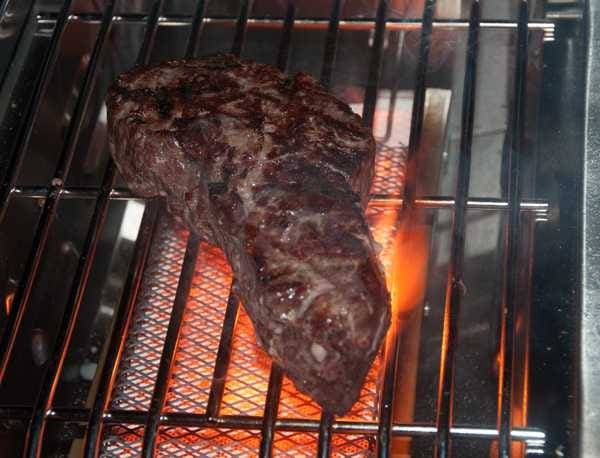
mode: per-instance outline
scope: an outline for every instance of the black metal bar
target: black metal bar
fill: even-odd
[[[158,29],[160,15],[164,5],[164,0],[155,0],[152,7],[150,14],[148,17],[147,27],[143,42],[140,48],[136,61],[136,65],[141,65],[148,64],[150,60],[152,50]]]
[[[209,0],[199,0],[197,5],[193,19],[191,32],[189,37],[185,54],[186,58],[190,58],[194,57],[197,53],[197,49],[199,41],[200,36],[203,28],[205,15]]]
[[[528,0],[521,0],[519,8],[519,20],[515,76],[515,85],[510,128],[510,145],[505,151],[504,172],[508,179],[508,199],[509,205],[508,220],[505,224],[505,250],[503,262],[503,274],[501,342],[501,367],[499,383],[499,404],[498,408],[499,436],[499,455],[503,458],[511,456],[511,436],[510,432],[512,424],[511,413],[514,336],[514,324],[515,309],[519,296],[518,285],[519,267],[518,262],[519,240],[521,228],[520,204],[521,198],[520,169],[520,154],[523,152],[526,96],[528,37]]]
[[[204,414],[197,414],[178,412],[165,413],[161,424],[165,426],[198,427],[213,427],[251,429],[255,430],[260,428],[265,418],[256,416],[225,415],[211,418]],[[334,421],[331,426],[332,433],[341,434],[364,434],[371,435],[376,433],[378,429],[378,423],[371,421]],[[118,410],[107,410],[104,415],[105,424],[133,424],[144,425],[147,419],[148,411]],[[400,437],[430,437],[436,435],[436,428],[435,424],[415,423],[405,424],[395,423],[392,428],[392,435]],[[47,421],[62,422],[86,422],[90,414],[90,410],[85,408],[56,408],[47,412]],[[274,427],[276,431],[304,432],[318,432],[320,421],[295,418],[277,419]],[[455,425],[451,431],[452,437],[459,437],[489,440],[498,438],[499,434],[497,429],[476,427],[469,425]],[[542,430],[535,428],[514,428],[510,434],[513,441],[546,441],[546,433]],[[14,407],[6,406],[0,408],[0,420],[25,420],[30,417],[31,409],[26,407]]]
[[[233,292],[234,286],[232,284],[225,313],[219,345],[217,353],[209,397],[207,402],[206,415],[211,418],[218,415],[224,391],[227,372],[231,356],[233,337],[239,306],[239,302]]]
[[[421,40],[419,52],[419,61],[417,66],[415,87],[409,137],[408,155],[407,162],[409,169],[406,179],[405,190],[405,197],[408,204],[415,198],[416,186],[415,160],[420,148],[422,127],[424,115],[424,109],[426,93],[426,78],[430,47],[435,0],[427,0],[425,4],[423,20],[423,27],[421,33]]]
[[[183,263],[176,294],[166,335],[156,379],[143,438],[142,455],[148,458],[152,458],[155,454],[156,440],[161,414],[163,410],[174,360],[190,289],[192,285],[199,248],[199,237],[192,233],[189,237]]]
[[[471,5],[470,24],[468,35],[465,75],[463,91],[460,148],[461,154],[459,159],[455,209],[453,218],[451,248],[445,302],[440,362],[439,383],[437,406],[437,416],[436,457],[449,457],[451,452],[450,429],[452,424],[453,410],[454,364],[458,341],[458,325],[462,296],[464,288],[463,275],[467,204],[469,191],[471,164],[471,154],[475,113],[475,101],[480,12],[480,4],[478,0],[474,0]]]
[[[105,414],[108,409],[110,398],[116,379],[119,365],[132,319],[139,289],[158,223],[158,216],[161,211],[160,201],[152,200],[147,204],[141,224],[133,256],[131,267],[125,284],[121,303],[116,315],[114,325],[109,342],[108,351],[104,363],[94,403],[90,412],[88,421],[84,456],[88,458],[98,456]]]
[[[281,367],[275,363],[273,363],[270,374],[261,430],[261,441],[259,451],[259,458],[270,458],[272,455],[272,448],[274,436],[275,422],[276,422],[283,378],[283,371]]]
[[[24,274],[25,281],[21,285],[15,297],[15,312],[9,316],[5,331],[0,342],[0,381],[4,380],[5,373],[12,354],[13,348],[21,323],[29,304],[30,295],[37,276],[50,231],[51,225],[57,210],[60,197],[60,190],[63,186],[72,161],[86,111],[88,107],[97,74],[98,64],[106,43],[112,20],[114,8],[114,2],[110,2],[107,6],[104,17],[90,60],[82,91],[77,103],[67,137],[54,175],[53,184],[49,191],[49,195],[44,206],[32,248],[28,258],[26,270]]]
[[[47,51],[45,55],[42,69],[37,78],[33,95],[28,104],[25,115],[19,126],[12,149],[8,154],[10,161],[0,189],[0,224],[4,219],[8,206],[11,190],[15,185],[18,178],[29,141],[33,132],[34,126],[40,109],[43,96],[46,92],[50,78],[58,57],[59,45],[69,17],[69,12],[72,0],[66,0],[62,7]],[[12,313],[18,313],[17,309]]]
[[[391,432],[393,417],[393,408],[394,388],[396,368],[398,357],[398,337],[392,334],[390,338],[390,343],[386,345],[384,357],[385,365],[379,412],[379,418],[377,442],[378,444],[378,457],[388,457],[391,446]],[[391,330],[397,332],[395,328]]]
[[[11,68],[11,64],[14,60],[17,55],[19,49],[19,45],[23,36],[25,31],[30,23],[35,4],[35,0],[30,0],[30,4],[24,17],[13,47],[10,58],[9,57],[8,64],[0,79],[0,90],[4,88],[4,84],[9,74]],[[0,18],[4,17],[6,13],[6,9],[10,0],[4,0],[3,4],[0,8]]]
[[[268,386],[262,425],[261,432],[261,441],[259,449],[259,456],[262,458],[270,458],[272,455],[272,448],[274,437],[274,427],[277,416],[283,378],[283,370],[278,364],[273,363],[271,367]],[[291,45],[291,33],[293,28],[295,9],[293,2],[290,1],[287,8],[285,21],[280,41],[279,51],[277,61],[277,66],[281,71],[285,71],[287,65],[290,43]]]
[[[452,196],[423,196],[414,200],[412,205],[416,208],[436,208],[445,209],[454,207],[456,201]],[[487,198],[471,197],[467,203],[469,209],[488,210],[500,211],[508,209],[508,201],[491,197]],[[102,191],[98,188],[76,187],[67,187],[60,189],[61,199],[97,199]],[[552,211],[548,202],[538,199],[525,199],[521,201],[520,207],[522,212],[536,212],[545,216]],[[40,199],[44,199],[49,196],[51,188],[47,187],[27,186],[15,188],[15,193],[18,197]],[[369,201],[372,206],[403,206],[404,199],[400,195],[372,194]],[[117,200],[142,200],[125,188],[115,188],[110,191],[110,199]]]
[[[161,357],[143,438],[142,451],[143,456],[151,457],[155,455],[156,437],[160,421],[160,417],[163,410],[172,368],[183,321],[185,308],[193,280],[199,248],[200,237],[192,232],[189,237],[180,275],[177,290]],[[185,54],[186,59],[194,56],[200,34],[207,5],[204,0],[200,0],[197,5],[195,16]]]
[[[362,116],[364,125],[372,128],[376,106],[382,60],[383,46],[385,34],[387,10],[387,0],[380,0],[377,11],[375,32],[373,42],[373,47],[369,69],[368,79],[366,89]]]
[[[252,8],[253,0],[243,0],[240,10],[239,16],[236,24],[236,28],[233,42],[231,50],[232,54],[233,54],[239,57],[242,52],[245,39],[246,32],[248,19],[251,8]]]
[[[386,129],[385,134],[377,139],[380,142],[384,144],[388,142],[392,134],[399,88],[400,86],[400,78],[395,78],[390,89],[390,97],[386,122]],[[397,68],[400,51],[404,43],[404,35],[399,32],[390,31],[389,38],[389,52],[394,53],[388,64],[391,68],[395,69]]]
[[[295,5],[293,1],[289,1],[286,11],[286,14],[283,26],[279,50],[277,58],[277,68],[283,72],[286,70],[288,61],[290,47],[295,15]]]
[[[334,0],[327,32],[320,81],[324,87],[329,88],[331,83],[331,79],[335,62],[337,50],[337,44],[339,32],[339,26],[342,8],[343,4],[343,0]]]
[[[61,196],[61,198],[72,199],[97,199],[101,192],[99,188],[83,187],[62,187],[57,191]],[[48,198],[53,188],[46,186],[17,186],[11,191],[15,196],[23,198],[44,199]],[[132,199],[136,197],[131,193],[129,189],[123,188],[115,188],[111,190],[110,198],[115,199]]]
[[[420,147],[426,88],[426,77],[432,29],[435,0],[426,0],[424,7],[420,40],[419,57],[416,72],[416,77],[410,130],[407,163],[408,169],[405,184],[405,197],[403,201],[403,208],[408,211],[412,209],[416,191],[415,162]],[[377,438],[378,457],[388,457],[390,453],[391,441],[391,429],[393,418],[393,411],[394,389],[399,351],[398,322],[394,317],[386,342],[384,354],[384,374],[379,413],[379,426]]]
[[[318,445],[317,456],[320,458],[325,458],[329,457],[330,453],[331,445],[331,434],[333,419],[333,415],[327,412],[323,412],[319,424]]]
[[[375,28],[375,21],[369,17],[356,17],[340,19],[340,28],[371,29]],[[421,20],[408,17],[389,17],[388,25],[392,30],[406,29],[421,29]],[[194,14],[165,14],[158,19],[162,25],[174,25],[189,26],[194,20]],[[456,28],[467,30],[469,24],[468,20],[453,18],[437,18],[432,24],[439,29]],[[497,18],[492,20],[482,20],[480,24],[481,28],[518,29],[518,20]],[[280,29],[285,17],[256,16],[248,20],[248,25],[267,25]],[[296,17],[296,23],[314,28],[328,29],[329,25],[329,19],[307,16]],[[115,22],[138,23],[147,23],[148,15],[143,13],[121,13],[115,16]],[[102,13],[79,12],[71,14],[69,19],[74,21],[101,23]],[[545,30],[551,31],[555,26],[555,20],[536,18],[531,18],[528,25],[530,29]],[[212,15],[206,18],[206,22],[226,24],[235,24],[238,18],[224,15]],[[41,11],[36,13],[38,23],[47,23],[56,22],[57,12]]]
[[[0,341],[0,385],[4,380],[9,362],[13,352],[15,342],[28,306],[34,282],[37,276],[41,262],[44,249],[50,230],[50,219],[56,212],[58,204],[57,199],[49,199],[45,204],[42,215],[51,215],[46,217],[43,225],[36,233],[31,250],[28,256],[24,274],[25,281],[21,282],[16,292],[14,299],[15,307],[12,312],[7,318],[5,329]]]
[[[219,347],[215,364],[215,368],[207,405],[207,414],[210,416],[216,416],[219,410],[225,386],[225,380],[231,354],[231,347],[239,303],[231,290],[228,300]],[[248,19],[250,10],[252,6],[252,0],[245,0],[242,4],[236,25],[236,29],[231,52],[238,56],[242,53]]]

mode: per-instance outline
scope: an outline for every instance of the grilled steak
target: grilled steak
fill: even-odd
[[[374,140],[358,116],[304,73],[289,78],[272,67],[225,56],[219,56],[198,60],[178,60],[135,69],[120,76],[108,92],[109,148],[122,174],[135,193],[144,196],[165,196],[170,212],[191,229],[223,249],[234,271],[237,293],[252,320],[259,343],[274,360],[282,366],[299,390],[309,394],[326,410],[336,414],[346,413],[357,398],[365,377],[390,322],[389,299],[371,235],[363,214],[373,173]]]

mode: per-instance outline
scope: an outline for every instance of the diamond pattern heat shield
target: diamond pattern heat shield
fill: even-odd
[[[163,428],[160,432],[160,440],[158,450],[158,457],[182,457],[197,456],[221,458],[248,456],[255,456],[260,440],[260,432],[249,430],[215,429],[180,428]]]
[[[174,298],[176,292],[185,249],[187,234],[170,227],[168,218],[164,218],[159,224],[157,240],[150,255],[148,266],[140,292],[127,343],[120,367],[119,374],[112,400],[112,408],[121,409],[144,410],[148,409],[153,390]]]
[[[215,362],[227,300],[231,284],[231,274],[229,266],[220,250],[205,243],[201,243],[197,260],[195,273],[186,308],[167,396],[165,410],[203,413],[208,399],[212,378],[212,372]]]

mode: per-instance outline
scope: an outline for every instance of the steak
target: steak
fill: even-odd
[[[370,131],[362,125],[360,117],[304,73],[289,77],[272,67],[223,55],[196,60],[177,60],[134,69],[120,76],[110,88],[107,101],[110,151],[120,171],[132,190],[142,197],[164,196],[171,214],[201,236],[222,248],[233,269],[236,293],[253,322],[259,344],[283,368],[299,390],[312,396],[326,411],[344,415],[355,401],[390,323],[389,298],[373,240],[363,213],[373,176],[375,145]]]

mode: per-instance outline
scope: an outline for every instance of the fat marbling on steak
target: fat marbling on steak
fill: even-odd
[[[306,74],[287,77],[275,68],[225,55],[196,60],[178,60],[134,69],[120,76],[109,90],[108,99],[109,148],[123,176],[135,193],[145,197],[164,195],[170,212],[194,231],[224,249],[236,279],[236,292],[251,318],[260,345],[280,364],[300,391],[306,392],[326,410],[339,415],[347,412],[357,398],[367,372],[390,323],[389,298],[370,232],[363,213],[372,179],[375,147],[371,132],[362,126],[360,118]]]

